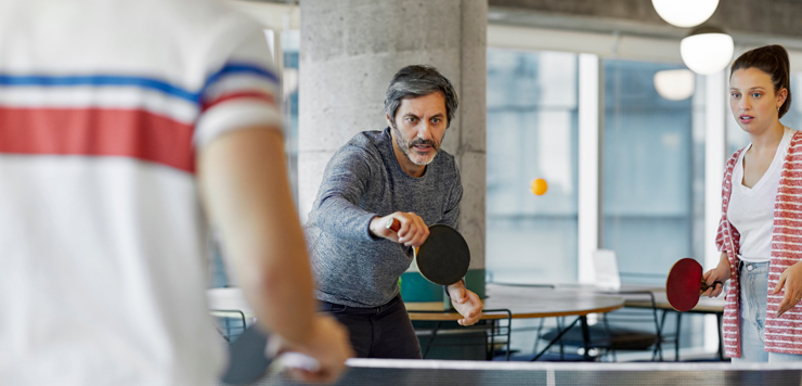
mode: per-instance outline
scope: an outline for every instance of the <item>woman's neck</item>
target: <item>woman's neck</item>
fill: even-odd
[[[781,141],[784,134],[785,127],[778,121],[769,128],[760,133],[749,135],[752,146],[750,150],[761,153],[767,150],[774,152]]]

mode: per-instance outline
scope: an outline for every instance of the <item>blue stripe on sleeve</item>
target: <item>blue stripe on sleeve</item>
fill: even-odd
[[[211,74],[207,79],[204,86],[205,89],[225,76],[233,74],[245,74],[256,75],[268,79],[274,83],[279,84],[279,79],[277,75],[268,69],[255,65],[240,63],[227,63],[216,72]]]
[[[268,69],[255,65],[240,63],[228,63],[208,77],[202,89],[198,92],[194,92],[159,79],[148,77],[117,75],[67,75],[61,76],[39,75],[12,75],[0,73],[0,86],[17,87],[52,87],[93,86],[98,87],[109,86],[131,86],[158,91],[199,105],[202,93],[213,83],[228,75],[235,74],[249,74],[267,79],[276,84],[280,83],[277,75]]]
[[[54,76],[34,75],[14,75],[0,74],[0,86],[27,86],[50,87],[89,86],[132,86],[155,90],[194,103],[198,103],[200,94],[191,92],[185,89],[157,79],[145,77],[109,75]]]

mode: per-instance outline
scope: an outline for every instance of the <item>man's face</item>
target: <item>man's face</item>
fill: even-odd
[[[403,99],[398,107],[392,127],[392,135],[398,148],[413,165],[420,166],[425,166],[432,162],[440,148],[448,124],[445,98],[442,92],[437,92],[420,97]]]

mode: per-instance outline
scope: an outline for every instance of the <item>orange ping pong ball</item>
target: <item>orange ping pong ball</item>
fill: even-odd
[[[531,190],[534,194],[539,196],[545,194],[548,188],[548,185],[544,179],[539,178],[534,180],[533,180],[531,184]]]

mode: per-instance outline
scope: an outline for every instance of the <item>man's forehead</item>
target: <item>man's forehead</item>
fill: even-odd
[[[406,113],[410,113],[418,111],[429,113],[431,115],[438,113],[446,114],[446,103],[444,94],[439,91],[429,94],[415,97],[411,96],[403,98],[399,106],[399,113],[402,109]],[[434,112],[430,110],[439,110]]]

